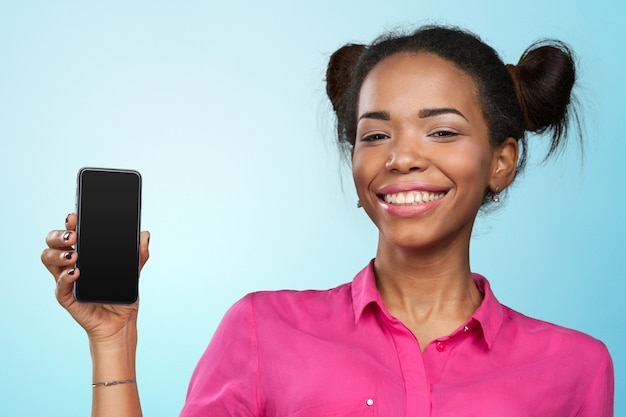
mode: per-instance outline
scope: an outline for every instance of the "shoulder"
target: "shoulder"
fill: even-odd
[[[582,365],[586,363],[592,363],[596,366],[610,364],[611,360],[607,347],[603,342],[589,335],[579,331],[527,316],[503,305],[503,322],[500,336],[514,338],[509,340],[517,340],[519,349],[540,351],[544,357],[556,357],[567,358]]]
[[[223,317],[211,340],[208,351],[224,352],[236,346],[246,352],[257,351],[261,342],[280,338],[297,337],[298,334],[324,332],[331,328],[344,328],[353,316],[351,305],[350,284],[345,284],[326,291],[315,290],[299,291],[292,290],[266,291],[249,293],[233,304]]]
[[[351,283],[346,283],[334,288],[325,290],[285,290],[252,292],[246,295],[232,306],[226,316],[241,315],[253,316],[255,320],[273,320],[298,321],[304,318],[319,320],[327,316],[334,316],[348,314],[353,315],[352,302]]]
[[[507,307],[503,307],[504,315],[500,333],[494,346],[503,361],[515,369],[515,373],[525,375],[527,380],[532,380],[527,376],[541,377],[534,379],[534,389],[551,390],[555,401],[566,399],[566,403],[575,404],[579,411],[577,416],[605,416],[612,415],[614,384],[614,372],[612,359],[605,344],[596,338],[576,330],[529,317]]]

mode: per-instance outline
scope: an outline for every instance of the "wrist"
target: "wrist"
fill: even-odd
[[[129,351],[135,351],[137,344],[137,330],[136,326],[128,326],[122,328],[110,335],[105,336],[93,335],[89,335],[89,344],[92,356],[102,354]]]
[[[93,382],[126,380],[136,378],[135,362],[137,342],[136,330],[134,331],[123,331],[113,337],[109,337],[105,339],[89,339],[93,368]]]

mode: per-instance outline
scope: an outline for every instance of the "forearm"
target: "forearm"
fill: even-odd
[[[120,381],[127,381],[136,378],[135,359],[137,337],[135,329],[123,333],[113,340],[103,342],[90,340],[90,345],[93,364],[93,383]],[[126,382],[113,385],[100,385],[93,388],[92,417],[138,417],[142,415],[136,382]]]

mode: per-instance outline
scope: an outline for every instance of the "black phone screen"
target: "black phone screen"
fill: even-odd
[[[74,292],[75,298],[81,302],[130,304],[138,299],[140,214],[141,210],[141,176],[137,171],[93,168],[84,168],[79,171],[77,189],[77,211],[78,217],[76,250],[78,254],[77,266],[80,270],[80,276],[75,283]]]

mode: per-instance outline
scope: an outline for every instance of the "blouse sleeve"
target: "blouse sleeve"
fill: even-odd
[[[603,344],[604,351],[598,371],[594,380],[590,386],[588,394],[579,411],[576,415],[578,417],[613,417],[614,413],[614,375],[613,364],[609,352]]]
[[[236,303],[226,314],[217,329],[208,347],[198,363],[191,379],[185,404],[180,417],[197,417],[201,416],[222,417],[242,417],[259,416],[258,371],[258,354],[255,322],[251,302],[250,294]]]

